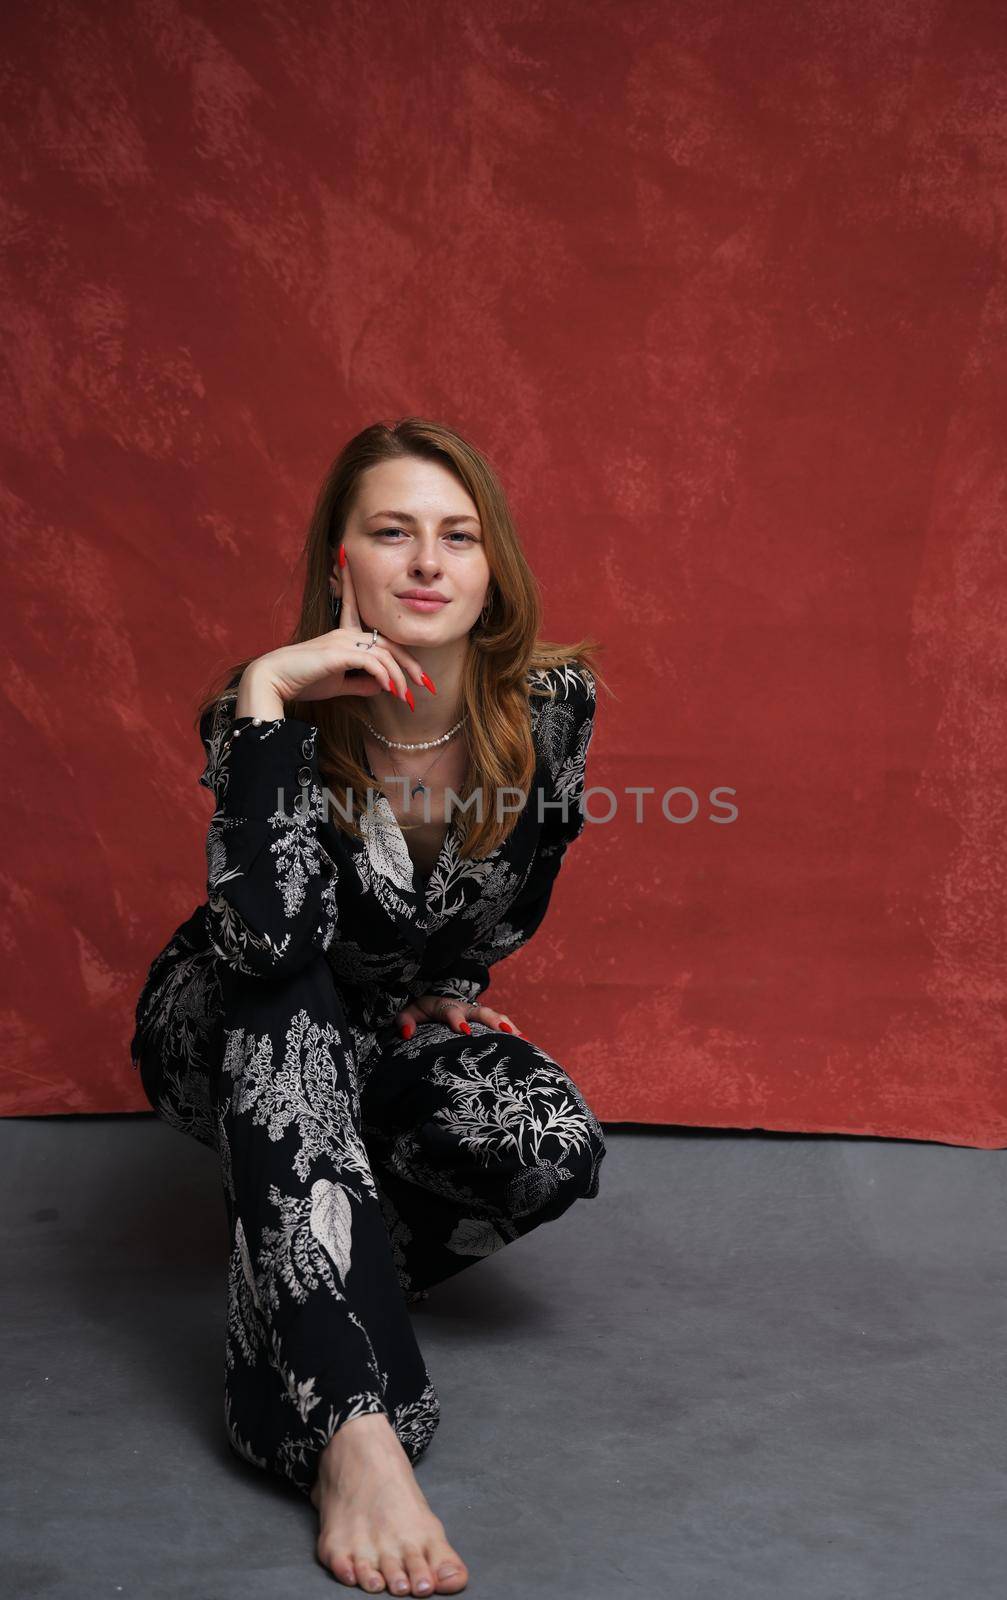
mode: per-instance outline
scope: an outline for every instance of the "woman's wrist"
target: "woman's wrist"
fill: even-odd
[[[261,663],[257,661],[250,664],[245,670],[239,682],[234,713],[235,719],[246,716],[258,717],[264,720],[281,720],[284,716],[284,703],[275,685]]]

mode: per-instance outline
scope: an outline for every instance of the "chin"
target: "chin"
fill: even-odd
[[[431,612],[425,613],[413,611],[404,605],[401,610],[397,609],[391,623],[391,627],[414,636],[453,634],[458,625],[455,618],[447,626],[445,617],[438,613]]]

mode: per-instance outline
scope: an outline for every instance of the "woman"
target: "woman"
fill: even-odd
[[[605,1145],[598,1122],[567,1073],[503,1014],[482,1002],[491,965],[520,947],[541,923],[567,846],[582,830],[581,798],[596,697],[591,642],[571,650],[538,642],[538,595],[493,472],[477,451],[449,429],[413,419],[366,429],[346,446],[326,479],[308,533],[305,601],[294,642],[241,664],[200,710],[206,785],[217,801],[207,832],[208,896],[154,960],[137,1005],[132,1054],[151,1105],[163,1119],[218,1152],[230,1231],[224,1410],[229,1443],[244,1459],[295,1483],[319,1510],[318,1560],[345,1584],[398,1594],[455,1594],[469,1575],[412,1474],[438,1423],[439,1403],[415,1339],[408,1307],[431,1287],[596,1192]]]

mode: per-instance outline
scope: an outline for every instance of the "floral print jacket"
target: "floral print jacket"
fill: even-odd
[[[199,782],[213,792],[217,804],[207,830],[207,900],[184,926],[187,956],[202,941],[236,972],[282,978],[324,952],[359,1044],[365,1048],[415,994],[439,993],[474,1001],[488,989],[492,965],[521,948],[542,922],[565,851],[582,830],[586,758],[594,726],[596,687],[589,668],[573,663],[528,673],[530,724],[537,761],[528,799],[510,836],[483,860],[464,860],[459,853],[458,827],[451,821],[439,856],[426,884],[414,869],[400,825],[384,795],[361,817],[362,841],[343,832],[326,816],[314,724],[290,716],[273,721],[234,716],[235,684],[204,714],[200,730],[207,761]],[[344,798],[337,789],[328,801],[334,807]],[[164,951],[154,964],[161,974]]]

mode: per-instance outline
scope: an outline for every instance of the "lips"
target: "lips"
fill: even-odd
[[[398,597],[402,605],[418,614],[431,614],[443,608],[448,602],[446,598],[400,595]]]

